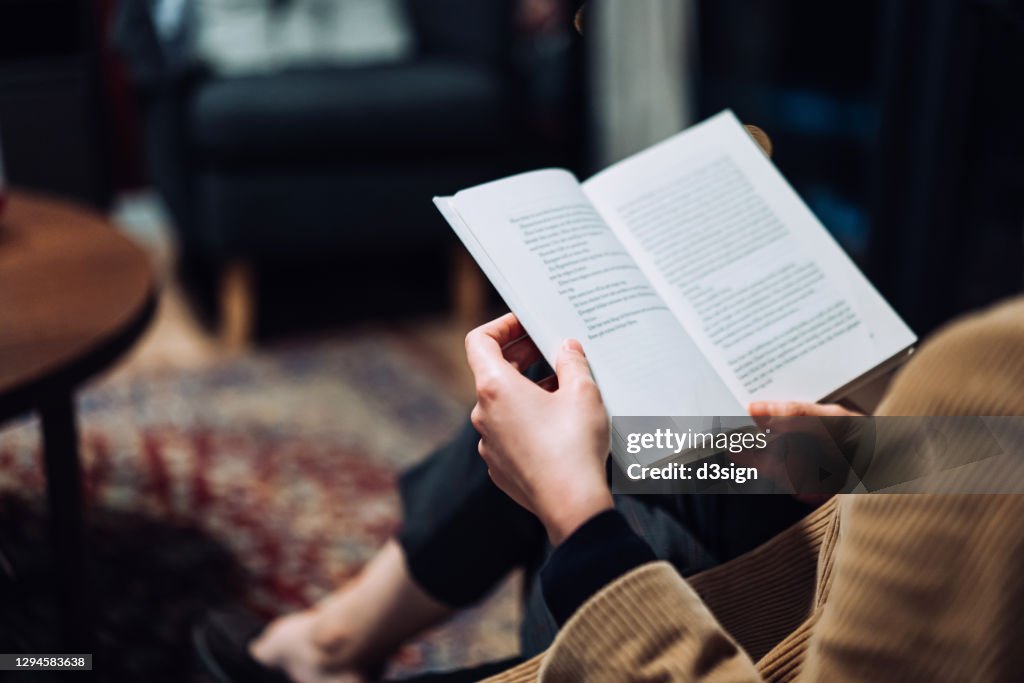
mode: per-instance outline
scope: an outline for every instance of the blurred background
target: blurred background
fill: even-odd
[[[585,8],[582,38],[572,27],[578,3],[567,0],[0,0],[0,148],[6,197],[33,194],[96,213],[145,250],[160,292],[149,330],[118,365],[78,394],[87,547],[95,590],[96,652],[119,652],[108,680],[192,680],[188,625],[208,606],[241,602],[267,616],[307,605],[352,573],[400,523],[394,475],[436,447],[462,421],[473,399],[461,352],[464,333],[502,306],[437,214],[429,198],[497,177],[543,166],[565,166],[582,177],[727,107],[772,136],[775,162],[811,208],[920,337],[960,313],[1020,292],[1024,283],[1024,3],[1008,0],[872,0],[824,3],[807,0],[594,0]],[[0,426],[0,652],[46,651],[54,619],[37,417],[26,415]],[[402,651],[397,671],[464,665],[514,652],[518,589],[514,579],[488,603]]]

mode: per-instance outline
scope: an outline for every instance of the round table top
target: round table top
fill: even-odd
[[[49,397],[72,391],[79,383],[108,366],[138,338],[152,317],[155,300],[155,279],[148,256],[98,213],[78,205],[33,193],[11,191],[0,219],[0,420],[40,406]]]

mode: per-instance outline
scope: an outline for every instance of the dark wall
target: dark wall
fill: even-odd
[[[45,190],[101,206],[109,200],[109,169],[103,153],[97,55],[97,26],[91,3],[75,0],[0,0],[0,135],[7,177],[9,184]]]

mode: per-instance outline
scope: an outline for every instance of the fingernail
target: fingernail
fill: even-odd
[[[562,347],[564,350],[576,352],[582,354],[583,350],[581,344],[576,340],[571,338],[564,340]]]

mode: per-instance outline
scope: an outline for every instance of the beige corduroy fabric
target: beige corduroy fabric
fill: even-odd
[[[504,683],[535,681],[695,681],[704,682],[805,681],[942,682],[1022,680],[1024,667],[1024,495],[864,495],[835,498],[806,519],[754,551],[686,581],[665,562],[647,563],[617,580],[586,602],[563,628],[548,652],[491,680]],[[1024,299],[1017,299],[952,325],[929,341],[899,376],[877,412],[882,415],[1024,415]]]

